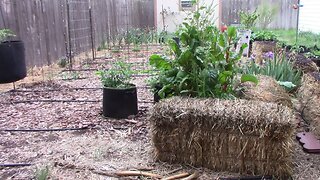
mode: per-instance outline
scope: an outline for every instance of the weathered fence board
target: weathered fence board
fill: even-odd
[[[16,39],[20,39],[25,42],[26,52],[26,59],[28,67],[47,65],[56,62],[60,57],[68,56],[68,52],[70,48],[74,55],[82,52],[89,51],[91,47],[91,32],[94,38],[96,48],[103,41],[108,40],[108,37],[113,36],[122,31],[133,27],[137,28],[154,27],[154,23],[153,18],[154,14],[153,6],[154,0],[0,0],[0,28],[8,28],[14,31],[17,36]],[[89,6],[92,10],[93,33],[91,30],[89,12]],[[68,27],[68,19],[67,2],[71,7],[69,12],[70,20]],[[72,40],[69,43],[69,34]]]
[[[265,0],[220,0],[222,13],[221,11],[221,20],[223,24],[229,25],[234,24],[238,24],[240,23],[239,12],[242,11],[248,11],[253,12]],[[282,28],[286,29],[295,28],[297,24],[297,11],[292,8],[294,1],[290,0],[268,0],[267,2],[271,5],[278,6],[279,10],[277,15],[274,19],[274,21],[270,24],[268,28],[270,28],[277,29]]]

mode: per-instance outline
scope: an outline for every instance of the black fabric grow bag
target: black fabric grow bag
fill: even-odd
[[[25,52],[24,43],[21,41],[8,41],[0,43],[0,84],[3,83],[9,83],[17,81],[22,79],[26,77],[27,73],[26,69],[25,56]]]
[[[103,114],[105,117],[118,118],[116,119],[126,118],[131,115],[134,115],[138,113],[137,94],[137,90],[135,86],[133,86],[133,87],[125,89],[108,88],[104,88],[103,91]]]

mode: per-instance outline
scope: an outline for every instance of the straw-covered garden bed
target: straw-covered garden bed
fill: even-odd
[[[294,66],[295,68],[300,70],[305,73],[316,72],[320,71],[316,64],[312,60],[307,58],[304,55],[292,53],[288,55],[290,59],[294,62]]]
[[[311,130],[317,134],[320,138],[320,84],[320,73],[316,72],[312,73],[308,73],[303,75],[301,87],[300,87],[298,92],[298,96],[302,104],[302,107],[301,112],[303,117],[310,125]]]
[[[254,100],[266,102],[270,102],[287,106],[287,107],[291,107],[293,106],[290,95],[278,84],[274,78],[268,76],[260,75],[256,77],[259,79],[259,83],[257,85],[251,82],[249,82],[241,83],[239,87],[242,88],[241,95],[240,93],[241,98],[247,99],[250,100]]]
[[[179,163],[190,164],[194,166],[201,166],[220,171],[239,172],[244,174],[265,175],[273,175],[277,177],[284,178],[292,175],[292,136],[294,132],[293,115],[291,111],[288,107],[280,105],[258,101],[238,100],[203,99],[174,97],[163,101],[155,105],[154,109],[150,116],[152,131],[155,156],[157,160],[173,163]]]

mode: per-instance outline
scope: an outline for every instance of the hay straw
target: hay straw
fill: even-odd
[[[294,131],[292,111],[287,107],[275,104],[256,101],[238,100],[200,99],[176,97],[162,101],[156,105],[150,117],[152,127],[153,141],[155,152],[155,157],[157,160],[176,163],[190,164],[194,166],[201,166],[220,171],[240,172],[240,173],[256,175],[274,175],[278,177],[286,177],[291,175],[292,171],[292,163],[291,158],[292,148],[292,136]]]
[[[294,66],[295,68],[300,70],[305,73],[317,72],[319,71],[319,67],[310,59],[306,58],[304,55],[292,53],[288,55],[290,60],[292,60],[294,62]]]
[[[240,86],[243,90],[241,95],[240,96],[245,99],[252,100],[256,100],[266,102],[270,102],[286,106],[292,108],[293,105],[290,96],[285,90],[285,89],[280,86],[276,81],[276,80],[271,77],[262,75],[258,75],[259,82],[257,86],[253,83],[249,82],[242,83]]]
[[[301,109],[303,118],[310,123],[310,128],[316,135],[320,137],[320,84],[320,73],[319,73],[313,72],[315,73],[308,73],[303,75],[302,80],[302,84],[298,91],[298,97],[301,103],[303,108]]]

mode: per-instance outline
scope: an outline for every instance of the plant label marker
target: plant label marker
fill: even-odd
[[[237,45],[237,52],[241,51],[240,50],[240,48],[243,44],[247,44],[247,46],[243,51],[243,56],[245,56],[249,57],[249,46],[251,34],[251,30],[241,30],[237,32],[239,33],[238,34],[240,38]]]
[[[296,137],[302,146],[304,151],[308,153],[313,153],[320,154],[320,141],[313,133],[309,132],[300,132],[302,133],[298,133]]]

